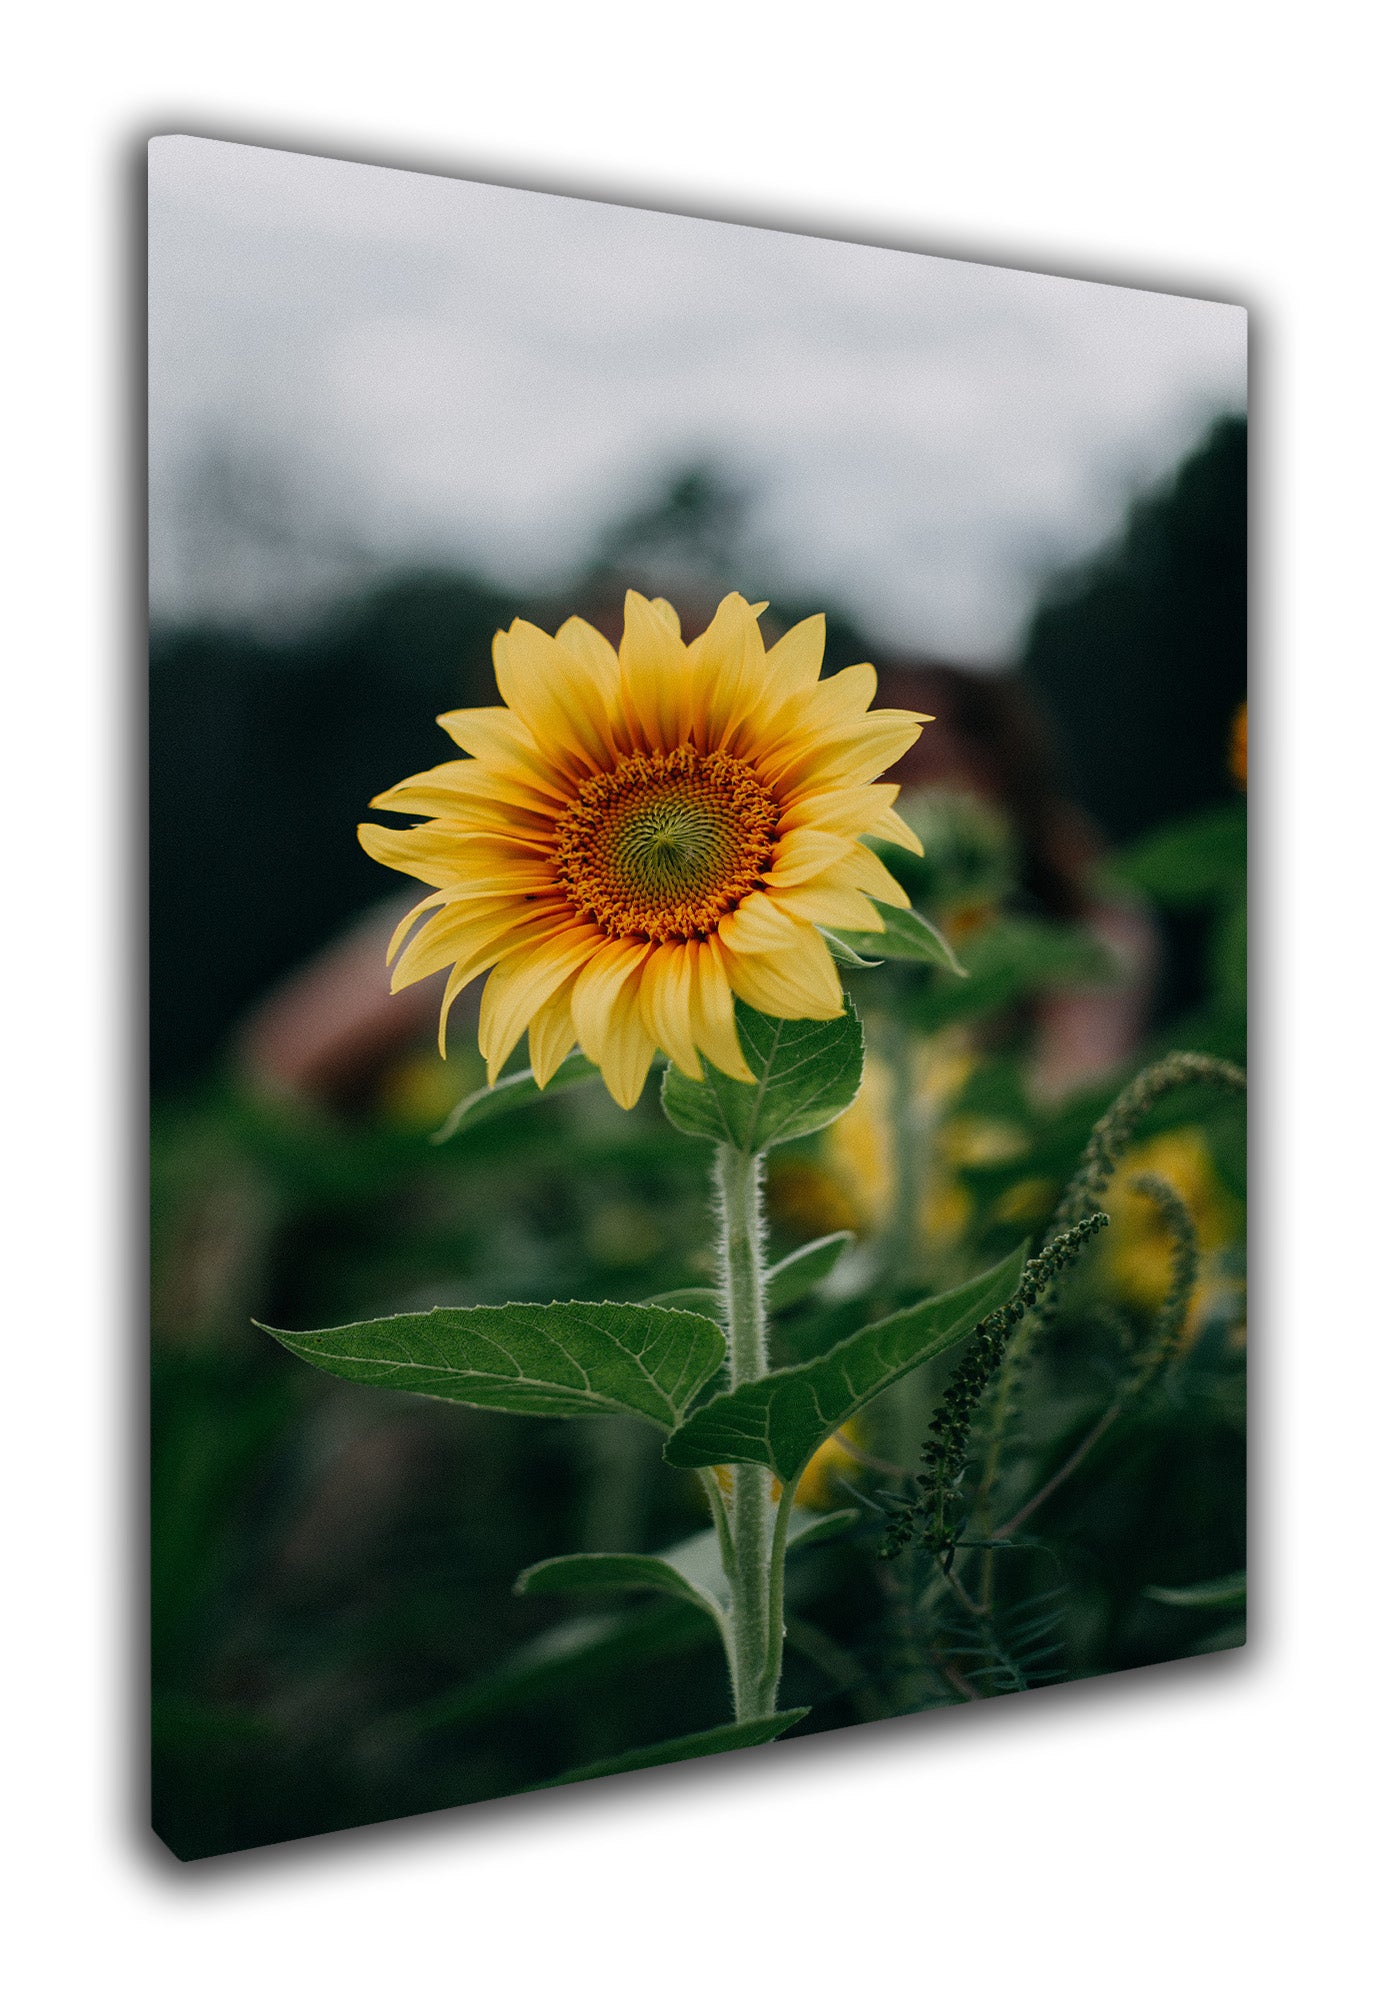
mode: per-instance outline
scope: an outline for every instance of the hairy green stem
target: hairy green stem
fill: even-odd
[[[733,1541],[725,1501],[714,1471],[710,1469],[698,1469],[697,1474],[705,1492],[716,1532],[723,1568],[729,1578],[735,1562]]]
[[[798,1484],[796,1480],[783,1487],[779,1496],[770,1555],[768,1639],[761,1679],[761,1687],[766,1700],[765,1711],[773,1711],[781,1672],[786,1622],[784,1598],[784,1583],[788,1533]]]
[[[730,1588],[728,1659],[737,1721],[768,1715],[775,1710],[783,1643],[782,1572],[786,1518],[781,1507],[776,1531],[771,1474],[766,1468],[737,1463],[730,1468],[729,1527],[734,1555],[727,1572]],[[722,1144],[717,1151],[715,1170],[720,1216],[720,1265],[733,1388],[764,1376],[768,1369],[766,1287],[763,1250],[762,1157]],[[791,1491],[783,1499],[791,1508]]]

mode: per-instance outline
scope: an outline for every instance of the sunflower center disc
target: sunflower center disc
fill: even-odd
[[[757,885],[770,860],[779,815],[772,795],[743,762],[719,750],[704,756],[689,744],[668,754],[629,756],[610,772],[589,777],[557,827],[557,869],[570,900],[612,936],[642,936],[657,941],[703,937]]]

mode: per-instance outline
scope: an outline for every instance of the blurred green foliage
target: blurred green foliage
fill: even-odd
[[[249,1318],[302,1328],[435,1304],[572,1297],[629,1300],[709,1279],[712,1235],[703,1146],[677,1135],[649,1097],[630,1115],[581,1085],[431,1145],[395,1074],[351,1118],[249,1099],[225,1078],[159,1110],[154,1127],[155,1821],[180,1856],[205,1854],[498,1795],[726,1722],[724,1668],[710,1622],[673,1599],[577,1614],[511,1591],[524,1566],[575,1550],[658,1549],[705,1526],[696,1481],[661,1465],[656,1434],[631,1421],[523,1421],[357,1388],[291,1363]],[[993,1564],[989,1618],[967,1617],[920,1549],[882,1566],[879,1542],[951,1363],[892,1392],[822,1470],[822,1506],[858,1505],[863,1518],[845,1537],[802,1553],[793,1571],[784,1706],[811,1705],[808,1731],[1188,1654],[1238,1641],[1240,1609],[1212,1584],[1243,1569],[1243,1118],[1237,1104],[1183,1095],[1162,1103],[1140,1131],[1135,1161],[1158,1149],[1197,1217],[1207,1275],[1193,1324],[1164,1380],[1118,1417]],[[978,1270],[1042,1227],[1097,1115],[1127,1073],[1057,1105],[1037,1102],[1025,1078],[1035,995],[1098,969],[1091,941],[1006,909],[1006,874],[995,864],[990,917],[957,941],[975,974],[964,984],[926,963],[848,973],[867,1018],[885,1003],[957,1055],[916,1136],[922,1152],[911,1241],[901,1264],[889,1212],[865,1199],[860,1145],[890,1148],[889,1110],[868,1090],[834,1127],[777,1151],[769,1185],[774,1253],[786,1252],[845,1216],[860,1238],[823,1286],[780,1311],[778,1356],[804,1359],[896,1303]],[[1074,1282],[1029,1369],[990,1505],[994,1525],[1053,1477],[1111,1406],[1129,1351],[1147,1334],[1170,1275],[1168,1243],[1132,1221],[1128,1196],[1103,1246]],[[1155,892],[1195,880],[1229,922],[1238,871],[1226,815],[1128,853],[1120,871]],[[944,927],[977,897],[960,821],[952,869],[939,835],[921,907]],[[1169,1035],[1230,1051],[1235,989],[1216,948],[1204,1004]],[[963,1012],[940,1009],[945,990],[968,992]],[[453,1094],[479,1073],[456,1059]]]

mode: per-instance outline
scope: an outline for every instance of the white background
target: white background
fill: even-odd
[[[498,1988],[1200,1990],[1367,1987],[1377,1969],[1379,1550],[1378,1056],[1379,466],[1377,65],[1364,46],[1368,9],[1331,1],[1281,19],[1260,5],[994,0],[983,8],[704,1],[695,9],[535,0],[508,16],[451,4],[130,4],[24,11],[8,32],[6,385],[22,419],[21,456],[6,451],[6,791],[11,861],[6,1203],[21,1278],[5,1322],[6,1642],[4,1862],[18,1988],[234,1991]],[[138,1598],[139,1372],[126,1297],[140,1270],[138,951],[136,479],[139,277],[131,255],[142,136],[184,130],[344,154],[1239,300],[1250,306],[1256,405],[1259,676],[1255,704],[1260,1091],[1256,1338],[1256,1637],[1251,1653],[828,1738],[731,1762],[181,1869],[138,1829],[129,1601]]]

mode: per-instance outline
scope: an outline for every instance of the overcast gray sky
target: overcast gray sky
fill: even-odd
[[[587,553],[603,527],[681,462],[712,459],[751,486],[755,580],[842,601],[883,641],[978,661],[1010,654],[1044,575],[1112,534],[1132,493],[1169,471],[1216,413],[1244,406],[1247,332],[1242,308],[195,138],[165,138],[150,150],[151,584],[155,613],[274,613],[394,558],[459,561],[523,584],[556,582]]]

